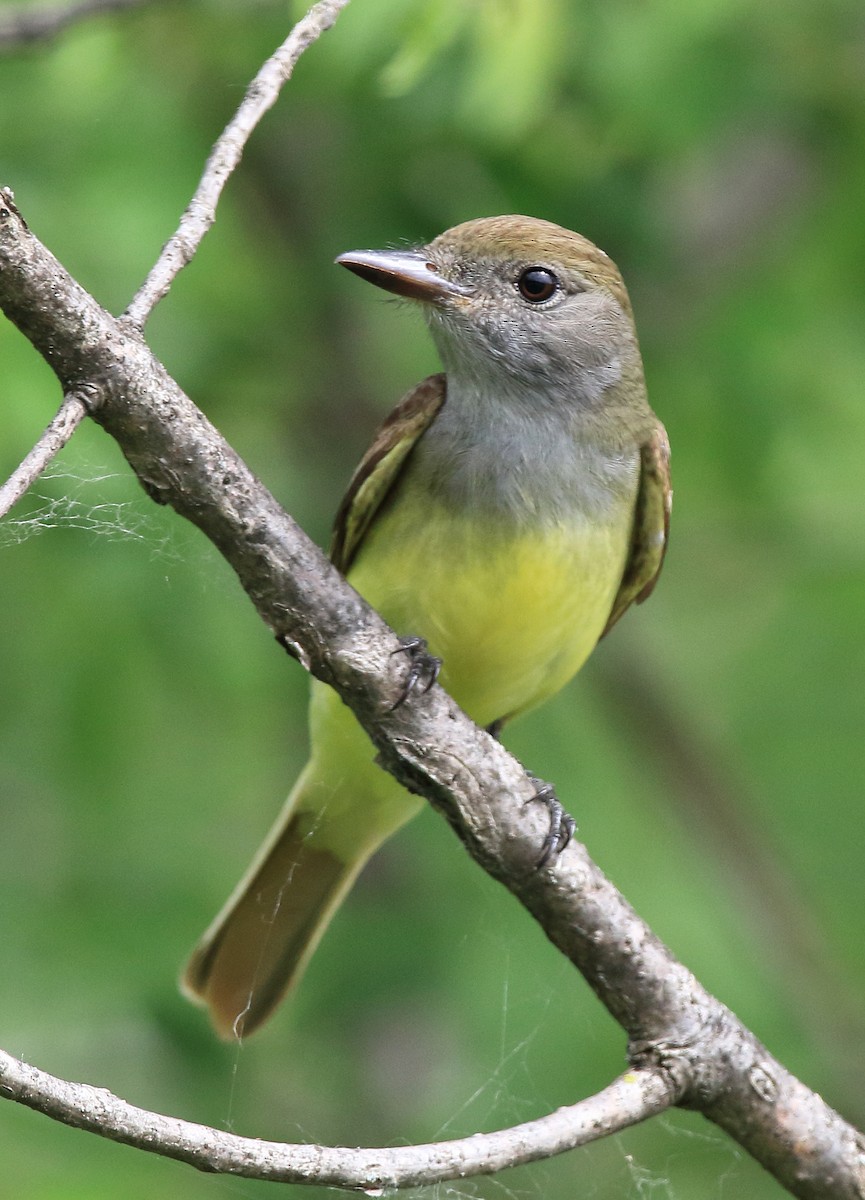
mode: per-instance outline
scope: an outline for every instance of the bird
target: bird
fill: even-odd
[[[420,305],[444,368],[412,389],[383,422],[353,475],[336,517],[329,556],[353,586],[405,640],[411,685],[429,686],[441,664],[440,682],[475,722],[498,736],[507,722],[561,690],[631,604],[645,600],[655,586],[668,543],[671,496],[668,438],[648,402],[631,303],[613,260],[584,236],[541,218],[507,215],[467,220],[418,249],[362,250],[341,254],[335,262],[382,289]],[[180,985],[189,998],[207,1007],[217,1034],[229,1040],[249,1035],[267,1019],[302,973],[332,917],[368,859],[423,804],[376,764],[373,744],[333,689],[313,679],[310,706],[310,759],[253,862],[192,953]],[[539,857],[539,870],[552,864],[573,826],[554,823]]]

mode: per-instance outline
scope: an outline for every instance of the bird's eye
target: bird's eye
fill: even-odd
[[[522,272],[517,281],[517,287],[523,299],[532,303],[540,303],[549,299],[555,294],[559,287],[559,280],[552,271],[541,267],[530,267]]]

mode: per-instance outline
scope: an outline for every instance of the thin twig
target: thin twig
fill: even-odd
[[[596,1095],[532,1121],[511,1128],[438,1143],[371,1149],[280,1143],[244,1137],[134,1107],[105,1089],[56,1078],[0,1050],[0,1095],[41,1112],[64,1124],[99,1134],[111,1140],[188,1163],[198,1169],[284,1183],[308,1183],[368,1191],[432,1184],[452,1179],[480,1175],[547,1158],[621,1130],[669,1108],[674,1100],[662,1070],[645,1070],[626,1073]]]
[[[213,147],[203,175],[178,227],[128,308],[125,317],[141,329],[157,303],[166,294],[180,270],[189,263],[215,219],[217,203],[227,180],[240,161],[246,143],[265,112],[274,104],[303,52],[331,27],[349,0],[320,0],[300,20],[277,51],[264,64],[247,89],[243,102]],[[54,455],[61,450],[88,411],[79,398],[69,397],[32,451],[0,489],[0,517],[4,516],[40,475]],[[109,10],[135,6],[144,0],[82,0],[76,4],[15,12],[0,21],[0,44],[32,40],[49,36],[81,17]],[[11,192],[2,199],[11,204]]]
[[[17,8],[0,17],[0,50],[11,50],[21,45],[49,39],[57,35],[69,26],[89,17],[142,6],[148,0],[79,0],[75,3],[35,7]]]
[[[239,108],[214,145],[199,185],[184,214],[176,232],[165,245],[159,258],[124,314],[138,329],[143,328],[155,305],[164,297],[176,276],[191,260],[215,219],[216,207],[224,185],[239,163],[247,141],[264,114],[273,106],[304,50],[332,26],[350,0],[319,0],[294,27],[286,40],[264,64],[250,84]]]
[[[64,448],[89,411],[81,392],[76,390],[66,395],[57,413],[45,430],[39,440],[12,474],[0,488],[0,518],[4,517],[41,474],[58,452]]]

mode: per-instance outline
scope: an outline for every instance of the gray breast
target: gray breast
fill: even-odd
[[[522,393],[518,398],[486,395],[474,386],[462,386],[449,375],[447,403],[414,452],[412,472],[418,472],[431,497],[461,511],[467,510],[506,520],[508,524],[548,526],[568,520],[599,518],[634,495],[638,471],[638,450],[612,452],[598,445],[585,414],[571,405],[551,405],[547,400]]]

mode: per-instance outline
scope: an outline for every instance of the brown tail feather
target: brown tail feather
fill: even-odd
[[[181,982],[182,989],[192,999],[207,1006],[218,1034],[228,1040],[252,1033],[271,1013],[288,988],[298,979],[337,906],[364,862],[346,864],[329,851],[316,847],[299,831],[297,815],[293,815],[237,890],[193,952]]]

